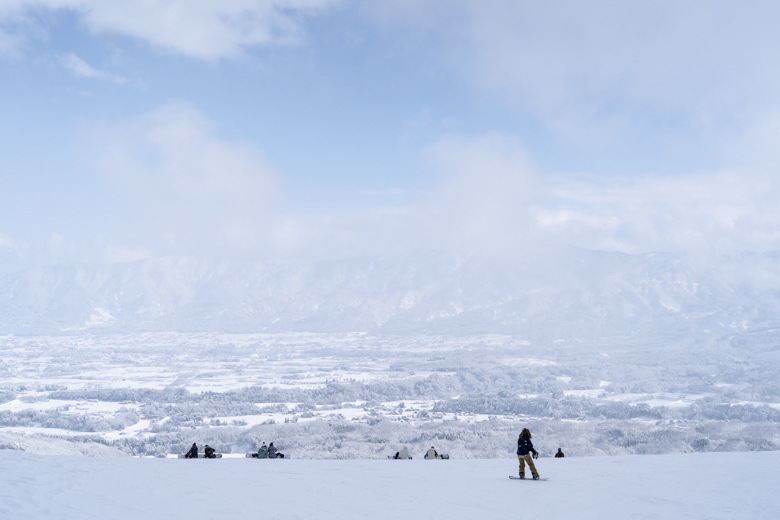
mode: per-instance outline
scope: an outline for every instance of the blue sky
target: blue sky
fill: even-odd
[[[776,62],[778,9],[772,2],[644,2],[400,1],[392,3],[327,0],[146,0],[133,3],[90,0],[9,0],[0,7],[0,247],[3,262],[120,261],[167,254],[256,257],[391,254],[422,248],[516,252],[550,244],[634,252],[685,249],[727,251],[777,249],[779,214],[775,207],[777,146],[780,139],[780,72]]]

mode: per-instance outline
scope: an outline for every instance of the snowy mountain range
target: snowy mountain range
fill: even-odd
[[[498,260],[480,256],[425,252],[399,257],[365,257],[325,261],[244,262],[167,258],[103,265],[63,265],[29,268],[0,277],[0,333],[55,333],[68,330],[121,331],[338,332],[469,334],[502,333],[538,337],[620,336],[624,335],[679,336],[749,330],[776,325],[780,320],[780,254],[747,254],[703,264],[681,254],[628,254],[573,250],[550,259]]]

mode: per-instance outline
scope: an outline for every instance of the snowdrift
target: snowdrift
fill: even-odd
[[[292,518],[325,519],[364,518],[381,519],[416,518],[458,520],[479,518],[512,519],[516,518],[597,520],[657,518],[670,519],[752,519],[780,517],[780,497],[776,492],[780,452],[744,453],[719,453],[551,459],[539,459],[536,466],[548,482],[517,481],[506,478],[518,470],[515,459],[453,460],[448,462],[368,460],[350,461],[296,460],[264,463],[234,458],[199,462],[170,459],[117,459],[38,455],[0,450],[0,517],[17,519],[131,519]]]

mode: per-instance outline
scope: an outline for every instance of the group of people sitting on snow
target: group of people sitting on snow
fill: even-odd
[[[195,459],[199,458],[198,452],[198,448],[196,444],[197,443],[193,443],[189,451],[185,454],[185,458]],[[216,450],[205,444],[204,453],[205,458],[216,458]]]
[[[439,455],[438,453],[432,445],[431,447],[426,453],[423,457],[427,460],[433,460],[440,459],[438,460],[446,459],[444,458],[449,459],[449,455]]]
[[[264,441],[256,454],[252,454],[254,458],[261,458],[263,459],[268,458],[272,459],[277,458],[285,458],[284,454],[278,452],[272,441],[267,447]],[[197,443],[193,443],[189,451],[185,454],[184,458],[196,459],[199,458]],[[217,458],[216,451],[206,444],[204,451],[205,458]]]
[[[449,459],[449,456],[445,454],[441,455],[437,452],[433,446],[423,455],[426,460],[437,460]],[[411,460],[412,458],[408,449],[405,445],[403,448],[392,457],[392,459],[401,460]]]
[[[260,458],[263,459],[267,458],[271,459],[278,458],[284,458],[284,454],[278,452],[276,446],[275,448],[273,442],[270,442],[268,446],[263,442],[256,455],[256,458]]]

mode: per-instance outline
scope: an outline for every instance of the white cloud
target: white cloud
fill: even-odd
[[[542,2],[527,0],[402,0],[373,3],[371,13],[396,37],[414,41],[411,52],[426,54],[438,64],[445,63],[487,92],[498,94],[512,106],[538,114],[551,129],[583,146],[602,141],[614,143],[628,135],[651,136],[655,141],[684,137],[688,152],[697,152],[700,146],[725,161],[755,160],[757,153],[766,161],[777,158],[778,139],[761,149],[749,138],[766,127],[766,113],[780,113],[780,68],[773,66],[780,38],[775,22],[780,16],[780,3],[768,1],[747,1],[737,5],[730,1],[682,2],[671,0],[644,2],[553,0]]]
[[[41,28],[29,15],[19,8],[16,2],[0,2],[0,56],[12,56],[18,54],[20,48],[28,35],[33,34],[38,36],[42,35]]]
[[[70,53],[61,57],[62,64],[68,69],[75,74],[82,77],[114,82],[118,84],[122,84],[127,80],[124,77],[96,69],[74,54]]]
[[[102,128],[92,140],[92,147],[84,153],[96,169],[111,178],[129,203],[129,230],[155,242],[158,250],[179,251],[186,249],[230,247],[234,250],[255,247],[266,234],[264,223],[271,210],[276,208],[280,199],[279,176],[267,163],[261,151],[247,143],[225,141],[216,135],[212,123],[188,103],[172,102],[119,126]]]
[[[659,251],[687,251],[707,254],[751,250],[756,251],[773,250],[780,247],[780,211],[774,202],[780,192],[780,183],[767,174],[747,171],[741,172],[725,171],[720,173],[667,176],[649,175],[606,178],[582,175],[557,175],[546,184],[547,194],[537,200],[535,210],[541,233],[560,243],[595,249],[616,250],[628,253]]]
[[[774,22],[780,12],[780,4],[766,1],[743,2],[737,9],[731,1],[677,2],[670,0],[647,2],[552,0],[545,2],[526,0],[455,0],[443,3],[432,0],[402,0],[377,7],[380,19],[425,27],[426,33],[437,39],[446,39],[452,62],[460,65],[474,80],[486,85],[532,96],[534,102],[553,104],[591,97],[601,101],[618,93],[631,98],[674,104],[700,103],[702,93],[724,93],[722,88],[736,86],[774,95],[768,85],[752,85],[757,77],[780,82],[780,73],[768,66],[774,49],[780,41]]]
[[[258,45],[298,43],[303,37],[302,18],[314,15],[337,3],[341,0],[137,0],[132,2],[123,0],[4,0],[0,6],[0,22],[41,10],[66,10],[77,14],[91,32],[121,34],[142,40],[154,46],[200,59],[211,60],[238,55],[246,48]]]
[[[547,254],[569,246],[634,253],[666,251],[686,251],[705,255],[780,249],[780,180],[759,172],[729,171],[672,176],[657,175],[608,177],[580,174],[551,174],[540,171],[527,157],[522,143],[510,136],[493,133],[475,137],[449,136],[429,146],[424,153],[440,174],[435,185],[413,205],[375,206],[355,211],[336,207],[324,212],[291,212],[279,203],[281,176],[269,166],[256,146],[220,139],[211,122],[189,105],[177,101],[118,126],[101,129],[89,152],[95,168],[113,180],[117,192],[121,193],[115,213],[95,216],[107,219],[106,237],[89,244],[78,244],[54,235],[40,252],[31,246],[29,255],[45,257],[54,262],[88,259],[111,262],[170,254],[240,257],[245,256],[329,258],[369,254],[399,254],[421,249],[432,249],[505,255]],[[0,244],[14,243],[0,235]]]
[[[102,131],[95,162],[102,171],[112,176],[132,202],[128,218],[136,222],[132,235],[138,237],[130,251],[236,254],[264,252],[272,256],[339,257],[366,254],[392,254],[421,249],[459,250],[495,254],[539,254],[567,246],[627,252],[684,251],[707,253],[780,249],[780,210],[776,204],[780,182],[770,175],[750,171],[670,176],[651,175],[607,177],[592,175],[543,173],[528,159],[523,145],[514,137],[493,133],[475,137],[447,136],[428,147],[424,154],[439,172],[436,186],[417,203],[406,206],[375,206],[360,210],[334,209],[328,212],[291,212],[279,205],[281,176],[272,170],[255,147],[218,139],[210,122],[188,104],[170,103],[121,127]]]
[[[476,251],[525,251],[572,245],[591,249],[614,250],[629,253],[660,251],[686,251],[707,254],[750,250],[763,251],[780,249],[780,208],[776,202],[780,194],[780,179],[762,170],[727,171],[669,176],[643,175],[605,177],[596,175],[542,173],[526,158],[523,146],[516,139],[495,133],[476,137],[448,137],[431,146],[428,151],[442,173],[438,194],[426,211],[417,213],[413,232],[427,234],[428,243]]]
[[[445,137],[427,148],[426,155],[433,160],[440,173],[438,192],[434,202],[438,220],[432,232],[433,236],[446,237],[447,242],[460,248],[486,250],[498,250],[515,249],[528,241],[533,221],[530,211],[534,196],[538,196],[538,177],[522,146],[516,139],[495,133],[473,138],[454,136]]]

